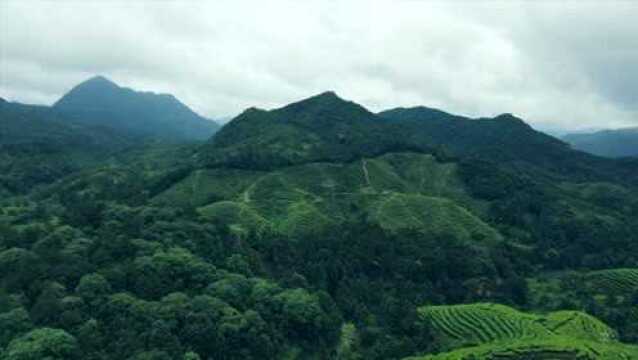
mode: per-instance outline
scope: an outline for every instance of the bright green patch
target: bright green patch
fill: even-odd
[[[373,208],[371,215],[372,220],[377,222],[385,229],[392,231],[397,231],[408,229],[439,235],[452,235],[460,239],[491,240],[497,240],[501,238],[497,232],[471,213],[448,199],[418,195],[393,193],[380,198]]]
[[[633,359],[638,353],[638,348],[629,346],[616,342],[616,332],[592,316],[577,311],[563,311],[542,315],[524,313],[503,305],[484,303],[473,304],[446,306],[427,306],[419,308],[418,312],[423,321],[427,321],[435,332],[435,339],[440,348],[449,352],[412,359],[435,360],[521,359],[568,359],[572,360],[605,359]]]

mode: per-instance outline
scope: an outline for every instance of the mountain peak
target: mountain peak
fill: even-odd
[[[121,87],[106,77],[98,75],[90,78],[74,87],[54,104],[54,108],[58,111],[64,112],[66,116],[75,120],[92,123],[99,123],[103,126],[109,126],[135,135],[157,137],[169,139],[191,139],[202,140],[207,139],[219,125],[198,115],[172,95],[138,91],[125,87]]]
[[[76,88],[83,87],[92,87],[113,88],[119,88],[119,87],[116,83],[109,79],[101,75],[96,75],[82,82],[76,86]]]
[[[302,117],[310,117],[315,121],[330,118],[348,118],[354,120],[358,118],[368,118],[374,115],[362,106],[354,102],[346,100],[340,97],[333,91],[326,91],[317,95],[295,102],[274,111],[284,113],[294,117],[298,115],[302,115]]]
[[[412,107],[400,107],[379,112],[377,115],[387,120],[429,121],[432,120],[448,120],[457,118],[457,116],[438,109],[424,106],[416,106]]]
[[[525,127],[530,128],[532,127],[528,124],[522,119],[510,113],[503,113],[491,119],[493,120],[508,124],[513,124],[522,125]]]
[[[494,119],[501,120],[521,120],[518,118],[510,113],[502,113],[502,114],[496,116]]]
[[[321,104],[344,103],[352,103],[352,102],[345,100],[337,95],[334,91],[325,91],[318,94],[298,101],[288,105],[285,107],[289,107],[298,104],[305,104],[312,103]]]
[[[110,83],[114,84],[114,82],[106,77],[102,75],[96,75],[84,81],[87,82],[97,82]]]
[[[314,96],[314,97],[321,98],[332,98],[341,99],[336,93],[336,92],[331,90],[327,90],[319,94]]]

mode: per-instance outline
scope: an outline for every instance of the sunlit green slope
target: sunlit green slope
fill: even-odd
[[[155,198],[154,202],[197,206],[199,214],[212,222],[231,223],[245,231],[261,231],[268,229],[287,235],[300,235],[321,232],[330,228],[331,224],[356,216],[362,216],[391,232],[410,229],[439,235],[451,234],[463,239],[492,240],[500,239],[500,235],[477,216],[476,212],[480,212],[480,203],[467,195],[456,173],[456,165],[448,163],[440,163],[431,155],[408,153],[397,153],[343,164],[333,163],[315,163],[289,167],[269,172],[220,169],[208,169],[198,170],[165,192]]]
[[[597,319],[584,313],[575,311],[563,311],[540,315],[524,313],[502,305],[486,303],[445,306],[428,306],[419,308],[419,315],[423,321],[428,323],[434,332],[434,338],[441,353],[413,359],[451,360],[508,359],[514,360],[525,359],[568,359],[572,360],[597,359],[632,359],[638,355],[638,347],[618,343],[616,332]]]

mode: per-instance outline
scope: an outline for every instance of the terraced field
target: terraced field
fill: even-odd
[[[570,338],[554,338],[552,339],[542,339],[522,340],[506,342],[490,343],[479,346],[463,348],[444,353],[430,355],[423,357],[411,357],[403,360],[632,360],[638,357],[638,348],[621,344],[603,344],[583,341],[577,342]]]
[[[436,306],[420,308],[419,313],[421,317],[428,320],[434,328],[438,330],[440,335],[439,341],[445,344],[449,348],[460,346],[475,345],[489,342],[522,338],[537,338],[551,335],[551,331],[542,324],[541,319],[536,316],[523,313],[502,305],[486,303],[449,306]]]
[[[638,289],[638,268],[622,268],[620,269],[613,269],[590,272],[586,276],[586,280],[590,289],[595,292],[618,295],[629,294]]]
[[[546,315],[544,319],[544,325],[554,334],[595,341],[603,342],[616,340],[617,336],[616,332],[598,319],[585,313],[576,311],[557,311]]]
[[[385,229],[392,231],[407,229],[419,230],[438,235],[453,235],[461,239],[470,239],[479,240],[488,239],[493,240],[501,238],[497,232],[467,210],[458,206],[453,202],[445,198],[424,196],[416,194],[390,193],[379,198],[372,205],[370,219],[379,224]]]
[[[321,233],[354,215],[366,217],[370,223],[377,224],[389,232],[412,230],[435,235],[452,235],[459,239],[478,241],[499,241],[501,237],[499,233],[480,219],[476,214],[481,212],[481,204],[466,194],[454,164],[437,162],[433,156],[413,153],[395,153],[348,163],[314,163],[285,167],[275,171],[265,172],[221,168],[197,170],[191,173],[179,182],[154,198],[156,204],[168,203],[196,208],[198,213],[208,221],[230,224],[237,233],[273,231],[283,235],[298,236]]]
[[[618,343],[616,332],[594,317],[575,311],[563,311],[542,315],[524,313],[503,305],[484,303],[447,306],[428,306],[419,308],[419,315],[423,321],[428,321],[435,332],[435,340],[441,349],[448,352],[411,359],[432,360],[445,360],[512,359],[551,360],[638,359],[638,348]]]

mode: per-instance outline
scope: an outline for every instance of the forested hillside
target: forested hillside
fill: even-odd
[[[638,274],[638,161],[605,159],[571,149],[566,143],[536,131],[513,114],[474,120],[427,108],[395,109],[377,114],[328,92],[273,110],[247,109],[204,143],[131,143],[124,137],[73,119],[39,119],[41,111],[2,103],[2,132],[24,136],[20,143],[37,148],[41,138],[55,138],[60,153],[79,163],[93,149],[105,145],[116,149],[44,180],[19,189],[16,185],[41,174],[36,167],[29,178],[20,171],[29,163],[53,164],[43,153],[21,150],[20,161],[11,160],[2,176],[3,195],[0,205],[0,352],[2,359],[342,359],[634,359],[638,352]],[[17,119],[34,130],[22,134],[5,119]],[[14,156],[3,148],[2,157]]]
[[[103,160],[110,154],[123,150],[133,144],[133,136],[117,132],[107,127],[97,125],[89,126],[72,121],[44,106],[34,106],[8,102],[0,98],[0,193],[4,196],[28,192],[35,186],[52,182],[85,167]]]

